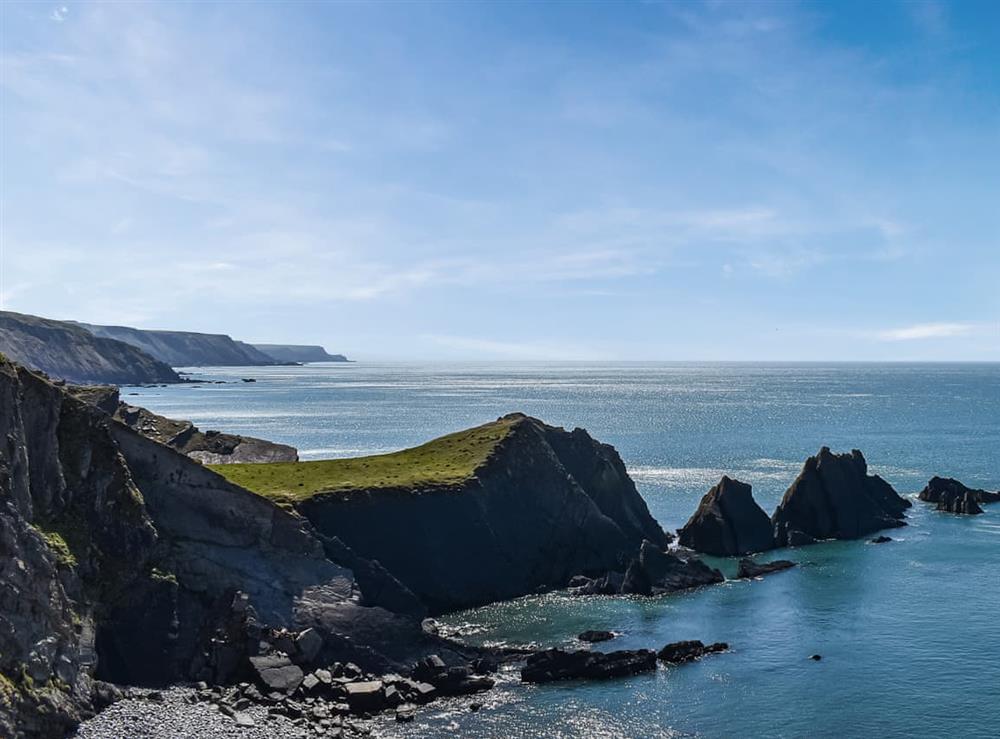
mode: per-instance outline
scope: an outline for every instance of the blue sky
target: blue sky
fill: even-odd
[[[1000,360],[1000,3],[965,1],[954,3],[335,3],[6,3],[2,4],[2,295],[4,308],[59,318],[227,333],[246,340],[317,342],[362,359]]]

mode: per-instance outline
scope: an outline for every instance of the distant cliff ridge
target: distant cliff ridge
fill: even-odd
[[[351,361],[341,354],[329,354],[323,346],[314,345],[253,344],[254,348],[278,361],[285,362],[344,362]]]
[[[182,380],[168,364],[150,355],[131,344],[110,338],[96,336],[75,324],[11,312],[2,311],[0,315],[0,351],[9,358],[28,367],[43,371],[53,377],[77,383],[106,383],[123,384],[174,383]]]
[[[209,334],[184,331],[146,330],[120,326],[105,326],[80,323],[79,325],[96,336],[125,342],[174,367],[193,366],[262,366],[275,364],[279,361],[248,344],[233,340],[230,336],[222,334]]]

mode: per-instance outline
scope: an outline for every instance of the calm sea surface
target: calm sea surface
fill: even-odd
[[[413,724],[385,723],[381,730],[396,736],[543,737],[737,737],[1000,736],[1000,503],[975,518],[937,514],[917,501],[909,516],[910,527],[890,532],[894,543],[838,542],[776,553],[800,561],[802,567],[760,581],[735,582],[659,599],[530,597],[452,615],[442,620],[470,642],[567,646],[582,629],[612,629],[622,635],[604,648],[655,648],[679,639],[723,640],[732,644],[732,653],[626,680],[523,687],[511,673],[474,714],[466,701],[423,709]],[[200,425],[294,444],[306,460],[390,451],[519,410],[555,425],[586,427],[596,438],[616,445],[655,517],[669,530],[682,525],[703,494],[724,472],[750,483],[761,506],[770,511],[806,458],[824,444],[836,450],[862,449],[872,468],[905,494],[914,494],[933,473],[956,477],[975,487],[1000,488],[1000,365],[816,365],[658,364],[586,365],[332,364],[290,368],[196,369],[193,377],[233,381],[252,376],[256,383],[123,390],[127,400]],[[733,562],[716,562],[731,573]]]

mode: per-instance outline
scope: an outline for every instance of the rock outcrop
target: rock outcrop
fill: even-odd
[[[678,540],[681,545],[699,552],[720,556],[744,555],[768,550],[774,547],[773,527],[769,517],[753,498],[750,485],[724,476],[703,498],[696,511],[684,527],[678,530]]]
[[[726,642],[718,642],[705,645],[701,640],[688,640],[671,643],[664,646],[657,654],[658,659],[668,664],[682,664],[697,660],[707,655],[724,652],[730,648]]]
[[[121,402],[118,388],[114,386],[67,386],[67,391],[76,397],[97,407],[132,429],[145,436],[174,449],[204,464],[292,462],[299,460],[297,450],[293,447],[261,439],[211,430],[203,432],[189,421],[170,419],[152,412],[147,409]]]
[[[834,454],[824,446],[817,455],[808,459],[799,475],[784,495],[772,518],[777,546],[794,546],[826,539],[855,539],[882,529],[905,526],[904,512],[912,503],[899,495],[880,476],[868,474],[867,463],[860,451],[854,450],[849,454]]]
[[[126,384],[171,383],[181,382],[180,378],[169,365],[126,343],[112,339],[96,337],[76,324],[5,311],[0,311],[0,351],[10,360],[45,373],[55,378],[77,383],[103,383]]]
[[[60,737],[107,700],[96,681],[157,686],[180,680],[204,680],[223,684],[251,676],[254,658],[286,654],[298,670],[311,663],[352,662],[379,673],[400,672],[431,651],[463,664],[480,652],[424,632],[418,614],[392,612],[374,603],[405,602],[405,590],[391,577],[335,539],[319,537],[305,519],[235,485],[173,449],[141,435],[39,375],[0,359],[0,737]],[[294,679],[295,671],[274,663],[275,678]],[[357,579],[348,559],[366,574]]]
[[[504,426],[503,436],[468,480],[457,484],[319,492],[295,503],[296,508],[323,534],[339,538],[360,555],[377,560],[434,612],[460,609],[564,585],[575,574],[597,575],[613,570],[622,571],[645,539],[663,549],[671,539],[653,519],[613,447],[595,441],[582,429],[569,432],[516,413],[495,422]]]
[[[765,563],[758,563],[749,558],[742,558],[738,564],[738,568],[737,579],[750,579],[792,568],[796,566],[795,562],[788,560],[777,560]]]
[[[521,671],[522,682],[542,683],[574,679],[605,679],[628,676],[656,670],[656,652],[647,649],[637,650],[623,650],[604,653],[585,651],[566,651],[558,649],[549,649],[529,656],[524,667]]]
[[[210,334],[186,331],[148,330],[119,326],[108,326],[80,323],[79,326],[95,336],[124,342],[173,367],[202,366],[264,366],[284,363],[262,352],[250,344],[233,340],[230,336],[222,334]]]
[[[980,489],[969,488],[959,481],[951,478],[943,478],[935,476],[929,481],[925,487],[918,495],[919,500],[936,504],[936,510],[954,513],[974,515],[984,513],[980,505],[1000,501],[1000,492],[992,492]]]
[[[349,361],[343,354],[329,354],[324,347],[315,345],[253,344],[254,348],[267,355],[276,361],[283,362],[308,363],[313,362],[345,362]]]

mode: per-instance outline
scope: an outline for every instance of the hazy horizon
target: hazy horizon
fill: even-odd
[[[1000,5],[926,2],[868,3],[367,4],[363,3],[6,3],[2,4],[0,303],[4,309],[64,320],[223,334],[252,343],[319,344],[357,360],[552,361],[1000,361]]]

